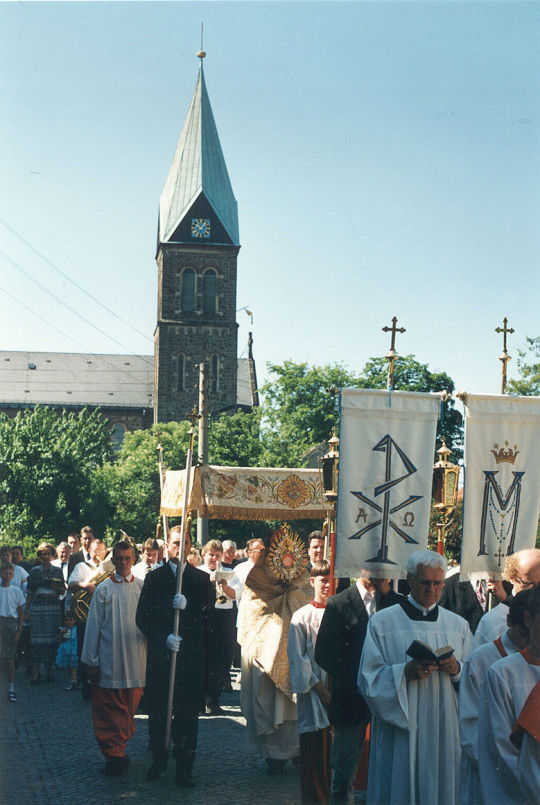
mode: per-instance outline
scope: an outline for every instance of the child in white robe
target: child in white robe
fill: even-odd
[[[302,805],[324,804],[328,802],[330,786],[329,722],[327,711],[330,701],[327,673],[315,662],[315,645],[330,590],[330,564],[322,559],[314,564],[310,572],[310,583],[314,590],[314,600],[296,611],[292,616],[288,636],[287,650],[293,691],[297,696],[298,729],[300,737],[300,760]]]

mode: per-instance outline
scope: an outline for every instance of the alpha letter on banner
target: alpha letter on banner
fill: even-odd
[[[426,548],[430,513],[436,425],[441,395],[406,392],[392,392],[369,390],[343,390],[341,394],[341,416],[336,560],[336,576],[357,576],[366,568],[374,578],[399,578],[405,576],[407,559],[412,552]]]
[[[466,395],[464,509],[461,578],[501,578],[505,557],[521,549],[534,547],[535,543],[540,500],[540,399],[533,397],[512,397],[504,395]]]

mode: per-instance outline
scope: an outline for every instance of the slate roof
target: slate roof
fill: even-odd
[[[228,174],[205,84],[202,60],[197,83],[172,164],[160,200],[159,225],[159,242],[168,242],[184,217],[202,193],[210,203],[234,245],[239,245],[239,234],[237,205]]]
[[[41,405],[64,406],[99,406],[103,408],[152,408],[154,356],[16,351],[0,351],[0,408],[9,407]],[[249,359],[238,359],[237,404],[249,407],[254,405]]]

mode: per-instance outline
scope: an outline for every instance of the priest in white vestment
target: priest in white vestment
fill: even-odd
[[[113,550],[112,561],[116,570],[112,576],[97,586],[92,598],[87,622],[82,656],[82,660],[88,668],[88,676],[94,687],[92,695],[92,714],[95,736],[106,761],[104,773],[110,776],[118,776],[127,770],[130,761],[125,754],[126,743],[135,733],[134,717],[143,692],[146,669],[146,639],[135,623],[135,615],[143,582],[133,576],[132,569],[135,559],[134,548],[128,541],[118,542]]]
[[[306,570],[307,556],[298,547],[296,538],[281,537],[287,526],[274,532],[268,553],[262,540],[256,540],[251,546],[257,553],[243,590],[238,617],[238,641],[242,649],[241,708],[246,721],[246,742],[248,747],[258,752],[265,758],[269,774],[280,774],[287,760],[299,757],[299,741],[296,706],[292,689],[287,654],[287,639],[292,613],[311,600],[311,588]],[[287,566],[281,565],[281,558],[287,559]],[[277,574],[282,571],[284,575],[282,581]]]
[[[372,714],[372,728],[367,799],[368,805],[458,805],[458,784],[460,753],[458,714],[458,685],[461,674],[461,665],[471,653],[472,637],[468,624],[463,618],[438,606],[444,583],[446,563],[443,557],[433,551],[417,551],[409,557],[407,568],[411,594],[401,602],[377,613],[370,619],[360,665],[358,680],[360,692],[368,703]],[[407,650],[414,640],[421,640],[435,650],[451,645],[453,654],[436,662],[409,660]]]
[[[503,575],[512,585],[512,595],[516,595],[520,591],[528,589],[533,585],[540,583],[540,549],[524,549],[508,556],[505,561]],[[485,643],[493,641],[506,630],[506,623],[509,601],[500,603],[482,617],[480,621],[474,637],[474,648]]]
[[[479,739],[478,747],[479,769],[483,802],[492,805],[534,805],[540,802],[540,758],[533,732],[538,729],[538,717],[527,717],[527,711],[531,706],[530,698],[540,682],[540,585],[528,594],[527,607],[524,618],[526,626],[529,630],[529,646],[516,653],[498,661],[487,671],[485,689],[485,700],[481,701],[480,716],[483,732],[483,739]]]
[[[508,610],[508,629],[494,641],[482,645],[475,649],[463,667],[459,690],[459,710],[460,734],[462,749],[460,775],[460,805],[479,805],[482,801],[478,768],[478,737],[484,741],[483,729],[479,723],[479,711],[481,699],[485,699],[485,679],[488,668],[501,658],[515,653],[526,646],[528,641],[528,631],[523,623],[528,592],[522,591],[512,598]]]

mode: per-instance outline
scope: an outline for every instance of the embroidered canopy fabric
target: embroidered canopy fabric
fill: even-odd
[[[501,578],[505,557],[519,550],[535,546],[540,499],[540,399],[536,397],[514,397],[503,395],[465,395],[465,450],[464,505],[461,577],[473,580],[480,578]]]
[[[341,418],[336,563],[335,576],[359,576],[362,569],[369,569],[370,575],[376,578],[401,578],[405,576],[408,557],[413,552],[426,547],[429,521],[436,426],[440,403],[440,394],[387,391],[345,389],[341,393]]]
[[[326,516],[321,477],[317,469],[290,469],[226,467],[203,465],[193,469],[189,508],[205,517],[217,519],[271,520],[320,519]],[[181,516],[183,506],[186,470],[176,471],[167,471],[161,499],[161,513],[171,516]]]

